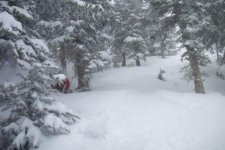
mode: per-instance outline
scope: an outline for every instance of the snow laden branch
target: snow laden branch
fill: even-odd
[[[39,146],[41,137],[44,135],[65,134],[71,133],[68,125],[75,123],[79,118],[79,117],[75,115],[73,111],[68,109],[67,107],[60,103],[57,103],[54,99],[50,97],[49,89],[50,89],[51,78],[45,74],[45,68],[35,68],[30,70],[27,77],[24,77],[24,80],[16,84],[6,84],[0,88],[0,92],[1,102],[4,101],[4,105],[5,110],[9,110],[10,114],[8,118],[0,124],[1,128],[1,137],[0,144],[2,149],[25,149],[36,148]]]

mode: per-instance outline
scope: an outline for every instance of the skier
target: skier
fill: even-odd
[[[70,82],[68,78],[67,77],[64,81],[63,79],[62,89],[63,87],[62,92],[64,93],[68,93],[70,86]]]
[[[57,74],[53,76],[53,79],[56,80],[56,84],[55,85],[51,85],[52,88],[55,89],[56,89],[66,94],[67,92],[68,94],[70,86],[70,82],[68,78],[68,77],[63,74]]]

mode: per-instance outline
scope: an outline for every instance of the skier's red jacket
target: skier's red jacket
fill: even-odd
[[[70,87],[70,82],[68,78],[65,79],[65,81],[64,79],[62,84],[63,84],[62,88],[63,86],[63,92],[66,93],[67,93]]]

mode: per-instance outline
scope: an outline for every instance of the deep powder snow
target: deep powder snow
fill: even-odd
[[[193,82],[188,83],[181,79],[184,73],[180,73],[180,68],[186,64],[179,61],[180,56],[173,56],[163,60],[158,57],[152,57],[141,67],[122,68],[112,69],[94,74],[91,92],[66,94],[59,94],[55,95],[56,99],[74,110],[81,118],[79,122],[71,127],[71,133],[67,135],[56,136],[43,139],[39,150],[225,150],[225,91],[225,86],[224,81],[215,77],[216,66],[212,64],[204,68],[209,74],[209,78],[205,78],[205,86],[207,93],[206,95],[198,95],[193,92]],[[156,78],[160,68],[166,70],[165,77],[167,81],[161,81]]]

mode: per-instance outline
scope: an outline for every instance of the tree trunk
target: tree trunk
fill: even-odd
[[[189,59],[193,74],[194,79],[195,91],[196,93],[205,94],[205,91],[203,83],[201,76],[200,70],[199,67],[198,60],[196,56],[195,52],[193,48],[189,46],[186,46],[187,51],[189,56]]]
[[[165,57],[165,55],[164,51],[165,51],[162,47],[161,52],[161,58],[164,59]]]
[[[62,69],[65,74],[67,74],[67,64],[66,53],[65,46],[63,43],[62,46],[60,48],[60,57]]]
[[[76,62],[75,67],[77,73],[78,79],[78,87],[76,89],[81,92],[85,91],[89,91],[90,90],[89,83],[90,80],[89,79],[86,75],[85,68],[86,70],[86,65],[84,59],[83,61],[82,54],[80,52],[76,52],[75,57]]]
[[[225,51],[224,53],[220,63],[221,65],[225,64]]]
[[[126,66],[126,53],[124,51],[122,54],[122,66]]]
[[[165,41],[167,37],[167,34],[165,34],[164,33],[163,38],[161,42],[161,56],[163,60],[165,57],[165,52],[166,46]]]
[[[219,52],[220,50],[218,49],[220,49],[217,43],[216,45],[216,49],[217,63],[220,63],[218,64],[222,65],[222,59],[224,59],[220,57]]]
[[[136,60],[136,66],[140,66],[141,64],[140,63],[140,59],[137,55]]]
[[[219,57],[219,53],[217,49],[216,51],[217,61],[218,63],[220,61]]]

